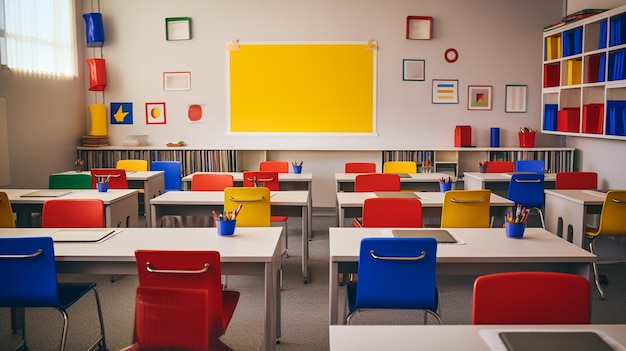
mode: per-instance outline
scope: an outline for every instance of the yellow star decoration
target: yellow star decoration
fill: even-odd
[[[117,111],[113,116],[117,122],[123,122],[124,118],[127,116],[128,112],[123,112],[122,107],[121,105],[120,105]]]

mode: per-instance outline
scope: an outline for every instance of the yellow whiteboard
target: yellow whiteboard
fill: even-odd
[[[265,43],[255,44],[238,44],[229,49],[230,78],[230,132],[235,133],[358,133],[373,134],[375,127],[375,60],[376,50],[375,45],[364,43],[282,44]]]

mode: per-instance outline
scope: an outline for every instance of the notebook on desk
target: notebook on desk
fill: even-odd
[[[28,193],[27,193],[20,196],[21,197],[59,197],[68,194],[72,192],[71,190],[40,190]]]
[[[397,229],[392,231],[394,237],[402,238],[435,238],[438,243],[457,243],[457,241],[447,230],[441,229],[422,229],[418,230],[414,229]]]
[[[414,193],[412,192],[374,192],[375,196],[379,198],[413,198],[420,199],[420,197]]]
[[[613,351],[614,349],[595,332],[577,331],[548,331],[544,332],[538,331],[531,331],[525,332],[522,331],[518,332],[500,332],[499,334],[508,351],[604,351]]]
[[[62,229],[55,232],[51,235],[54,242],[98,242],[102,241],[106,239],[112,235],[122,231],[120,230],[106,228],[104,229]]]

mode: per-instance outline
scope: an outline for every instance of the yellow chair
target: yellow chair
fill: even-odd
[[[116,164],[116,168],[119,169],[123,169],[127,171],[127,172],[144,171],[148,171],[148,164],[146,160],[140,160],[130,159],[128,160],[118,160]]]
[[[441,228],[487,228],[491,226],[490,211],[490,202],[491,190],[451,190],[445,192],[442,209],[441,224]]]
[[[6,193],[4,192],[0,192],[0,228],[15,228],[15,222],[14,218],[11,204]]]
[[[242,207],[237,217],[237,221],[236,226],[241,227],[269,227],[271,215],[270,198],[270,190],[265,187],[229,187],[224,190],[224,211],[234,211],[241,203]]]
[[[626,190],[613,190],[606,193],[600,216],[599,226],[597,229],[593,228],[588,228],[585,233],[588,240],[590,252],[594,254],[594,240],[599,236],[623,237],[626,236],[626,229],[622,220],[626,217]],[[601,299],[604,299],[604,293],[600,285],[600,277],[598,271],[597,262],[593,261],[593,270],[596,286],[599,292]]]
[[[417,173],[417,166],[416,162],[412,161],[389,161],[384,163],[383,168],[383,173]]]

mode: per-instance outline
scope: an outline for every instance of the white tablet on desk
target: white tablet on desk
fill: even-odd
[[[92,229],[78,228],[74,229],[70,228],[68,229],[61,229],[51,234],[54,242],[100,242],[105,240],[115,234],[121,232],[121,230],[106,228],[102,229],[98,228]]]
[[[27,193],[20,196],[21,197],[59,197],[68,194],[72,192],[71,190],[40,190],[28,193]]]

